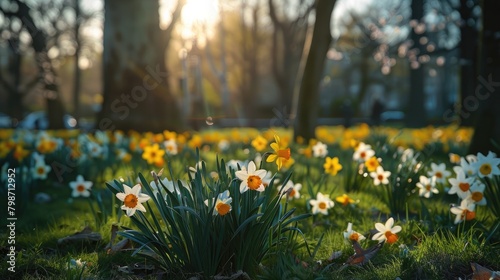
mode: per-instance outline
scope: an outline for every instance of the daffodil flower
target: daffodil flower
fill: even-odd
[[[75,181],[70,182],[69,184],[72,189],[73,189],[72,196],[73,197],[77,197],[81,196],[83,197],[87,197],[91,196],[89,191],[92,187],[93,183],[89,181],[85,181],[82,175],[78,175]]]
[[[494,153],[490,151],[487,156],[482,155],[484,154],[478,153],[477,157],[477,161],[473,165],[477,171],[478,176],[481,178],[487,177],[491,179],[493,175],[500,175],[500,171],[499,167],[500,163],[500,159],[496,157],[495,153]]]
[[[342,166],[339,162],[339,161],[338,157],[332,157],[334,158],[326,157],[325,160],[325,162],[323,166],[325,171],[325,173],[329,174],[333,176],[337,175],[337,174],[341,169],[342,171]]]
[[[374,185],[377,186],[381,184],[385,185],[389,183],[389,181],[388,179],[391,174],[391,172],[389,171],[384,171],[384,170],[382,166],[378,166],[376,169],[376,171],[370,173],[370,176],[371,178],[372,176]]]
[[[312,213],[315,214],[321,213],[325,215],[329,214],[328,213],[328,209],[332,208],[334,206],[334,202],[330,199],[328,195],[325,195],[320,192],[318,192],[316,198],[317,199],[311,199],[309,202],[312,207]]]
[[[275,142],[270,145],[273,150],[273,153],[268,156],[266,160],[268,162],[273,162],[275,161],[279,170],[280,170],[283,164],[290,160],[291,156],[290,148],[283,147],[280,140],[279,136],[275,135],[274,138],[275,138]]]
[[[126,210],[127,216],[131,216],[135,214],[136,210],[143,211],[141,212],[146,212],[145,208],[142,204],[151,198],[147,195],[141,193],[141,185],[137,184],[132,188],[131,188],[125,184],[123,184],[124,189],[124,193],[117,193],[116,196],[119,200],[125,202],[121,207],[122,210]]]
[[[250,161],[248,165],[248,170],[241,170],[234,172],[237,178],[242,181],[240,185],[240,193],[243,193],[250,189],[256,191],[263,192],[265,189],[263,182],[263,179],[266,175],[267,171],[263,169],[256,170],[256,166],[254,162]]]
[[[398,237],[396,233],[400,232],[402,230],[401,226],[393,226],[394,224],[394,220],[391,216],[386,222],[385,225],[381,223],[376,223],[375,226],[378,232],[377,233],[373,235],[372,240],[377,240],[380,242],[386,241],[390,244],[395,243],[398,239]]]
[[[471,200],[465,199],[463,201],[462,199],[460,206],[454,206],[450,208],[450,212],[451,212],[456,215],[456,217],[454,223],[457,224],[465,220],[470,221],[468,220],[473,220],[475,217],[475,211],[474,213],[475,208],[475,204],[470,201]]]
[[[426,198],[430,198],[433,194],[437,194],[440,192],[439,191],[436,187],[436,178],[437,177],[433,176],[430,178],[425,177],[427,176],[420,176],[419,178],[419,182],[416,183],[416,185],[419,189],[419,196],[422,196]]]
[[[349,222],[346,231],[343,232],[344,239],[348,241],[354,241],[358,242],[366,239],[367,238],[363,235],[357,232],[352,229],[353,224]]]
[[[344,194],[341,196],[336,197],[336,201],[340,203],[345,206],[346,206],[355,202],[355,200],[350,197],[346,194]]]
[[[230,196],[229,189],[218,195],[215,203],[213,215],[218,215],[223,216],[229,213],[232,209],[231,205],[232,199]],[[208,200],[205,200],[204,203],[209,207]]]
[[[446,169],[446,165],[443,163],[442,163],[438,165],[434,163],[431,163],[431,171],[428,172],[429,177],[433,177],[433,175],[436,179],[436,182],[440,183],[444,183],[446,182],[446,178],[450,176],[451,174],[451,172],[447,170]]]

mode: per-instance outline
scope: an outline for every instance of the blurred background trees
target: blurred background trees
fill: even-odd
[[[480,110],[472,102],[481,76],[486,80],[490,72],[484,67],[496,56],[488,56],[489,45],[495,45],[495,31],[487,31],[489,13],[484,13],[478,0],[397,0],[330,1],[326,11],[319,5],[327,5],[318,0],[192,0],[128,1],[124,4],[115,0],[5,0],[0,3],[0,110],[18,122],[34,111],[48,111],[52,128],[65,126],[60,115],[72,114],[84,128],[101,128],[153,130],[234,126],[248,125],[262,127],[275,125],[290,126],[295,122],[296,134],[309,138],[316,125],[344,123],[343,118],[349,116],[351,122],[370,122],[375,103],[381,103],[380,121],[416,127],[432,124],[458,123],[472,126]],[[321,31],[315,32],[315,25],[321,21]]]

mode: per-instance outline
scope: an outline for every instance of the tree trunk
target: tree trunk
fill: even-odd
[[[30,8],[23,2],[19,0],[15,0],[18,7],[17,15],[30,35],[32,40],[32,45],[36,55],[36,59],[40,78],[44,84],[44,94],[47,105],[46,110],[49,123],[48,129],[65,129],[63,120],[64,112],[64,107],[60,99],[55,70],[53,68],[50,59],[47,55],[47,41],[45,33],[37,27],[30,13]]]
[[[168,47],[169,33],[166,39],[159,26],[158,1],[135,1],[105,0],[105,8],[104,41],[103,46],[104,92],[103,105],[96,125],[98,129],[150,131],[157,132],[165,130],[173,130],[180,131],[183,127],[183,121],[180,114],[177,102],[172,95],[169,86],[165,52]],[[171,25],[176,23],[173,19]]]
[[[422,127],[426,124],[424,103],[425,99],[424,86],[424,74],[422,65],[420,65],[416,68],[410,68],[410,87],[408,109],[408,113],[406,117],[406,123],[408,127]],[[412,10],[412,19],[421,22],[424,15],[423,5],[424,6],[423,0],[412,0],[411,8]],[[422,54],[424,50],[422,45],[419,41],[423,34],[417,34],[413,28],[411,38],[414,43],[414,48],[418,49],[418,54]]]
[[[316,16],[311,43],[300,88],[297,114],[297,118],[295,123],[294,136],[295,140],[299,136],[303,137],[306,141],[315,137],[315,130],[317,123],[319,100],[319,89],[320,83],[323,73],[326,55],[332,39],[330,32],[330,19],[332,15],[333,9],[336,1],[332,0],[318,0],[316,3]]]
[[[473,18],[473,10],[475,5],[470,6],[467,4],[471,0],[461,0],[460,12],[463,23],[461,27],[460,56],[462,61],[461,65],[460,94],[460,104],[464,105],[469,96],[473,96],[475,88],[477,84],[478,68],[477,60],[478,52],[478,42],[479,38],[477,29],[469,23],[469,20]],[[462,108],[457,108],[461,113],[457,115],[460,117],[460,124],[463,126],[471,126],[474,124],[473,120],[470,116],[471,113],[463,106],[459,106]]]
[[[21,79],[21,67],[22,57],[20,53],[19,46],[19,40],[16,38],[11,38],[9,43],[12,53],[12,58],[9,71],[11,72],[14,77],[12,85],[8,84],[5,84],[8,93],[7,102],[8,105],[7,110],[9,116],[18,120],[21,120],[24,116],[22,100],[23,96],[20,91]],[[3,82],[8,83],[8,80]]]
[[[496,13],[500,8],[500,1],[492,0],[484,0],[482,9],[483,13],[483,29],[480,46],[482,55],[478,58],[483,64],[481,68],[480,75],[478,79],[479,83],[474,91],[474,95],[464,103],[464,107],[472,112],[477,112],[475,131],[469,149],[469,153],[475,154],[479,152],[486,154],[491,150],[500,156],[500,38],[496,35],[500,30],[500,22]]]
[[[74,33],[75,46],[74,67],[74,73],[73,96],[73,116],[78,120],[80,116],[79,109],[80,105],[80,101],[81,79],[81,70],[79,66],[79,61],[81,49],[81,45],[82,43],[79,35],[80,29],[80,20],[75,20]],[[74,4],[75,18],[79,19],[80,15],[80,0],[74,0]]]

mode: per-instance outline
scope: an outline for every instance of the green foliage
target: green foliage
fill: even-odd
[[[256,274],[259,264],[272,249],[288,240],[287,232],[300,231],[293,224],[305,218],[310,214],[293,216],[295,209],[287,210],[287,202],[281,203],[283,194],[273,195],[273,182],[262,193],[250,190],[240,194],[239,182],[234,175],[234,170],[227,171],[223,160],[217,163],[218,180],[213,181],[207,180],[205,164],[194,174],[189,187],[179,187],[177,192],[170,192],[161,181],[162,189],[155,193],[143,175],[139,174],[140,181],[153,202],[146,204],[147,214],[140,212],[130,218],[137,229],[127,229],[120,234],[140,244],[135,253],[149,258],[167,271],[192,271],[203,277],[209,277],[219,274],[226,274],[241,270],[252,275]],[[214,215],[215,205],[209,201],[228,189],[232,199],[232,209],[226,216]],[[122,191],[121,183],[115,181],[106,185],[115,193]],[[289,181],[290,173],[284,182]],[[178,186],[183,186],[179,180]]]

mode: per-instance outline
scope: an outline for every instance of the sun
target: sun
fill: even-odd
[[[218,9],[216,0],[188,0],[182,11],[182,22],[187,25],[192,24],[198,24],[213,23],[217,19],[218,15]]]
[[[181,36],[186,39],[196,37],[204,37],[204,35],[208,35],[210,37],[214,26],[219,18],[218,0],[188,0],[182,9],[181,18],[179,24],[181,28]],[[161,0],[160,5],[161,25],[163,29],[170,24],[171,16],[172,11],[177,1]],[[206,28],[206,32],[210,34],[199,34],[203,32],[203,27]]]

